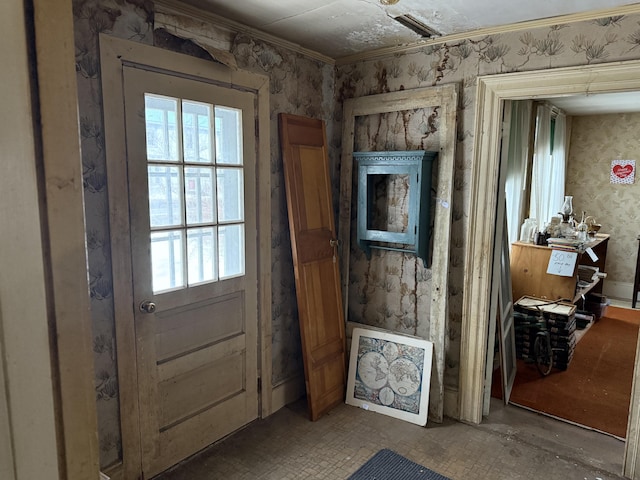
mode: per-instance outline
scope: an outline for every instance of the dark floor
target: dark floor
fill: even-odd
[[[512,406],[505,407],[494,399],[491,414],[481,425],[471,426],[448,419],[442,424],[429,423],[426,428],[347,405],[340,405],[315,423],[307,419],[305,401],[300,401],[282,409],[267,419],[256,422],[156,478],[156,480],[271,479],[346,479],[381,448],[389,448],[416,462],[448,477],[452,480],[517,479],[608,480],[621,478],[624,441],[564,423]]]

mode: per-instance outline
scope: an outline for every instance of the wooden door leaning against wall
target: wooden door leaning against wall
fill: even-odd
[[[331,408],[344,400],[346,383],[345,329],[338,263],[338,244],[334,220],[325,129],[323,121],[292,115],[280,114],[280,133],[284,167],[291,239],[302,342],[309,414],[314,421]]]

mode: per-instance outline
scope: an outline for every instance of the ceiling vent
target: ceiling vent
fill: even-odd
[[[440,33],[409,14],[405,14],[393,18],[404,26],[410,29],[424,38],[429,38],[442,35]]]

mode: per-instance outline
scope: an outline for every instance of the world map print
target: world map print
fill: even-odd
[[[375,404],[415,414],[419,413],[422,389],[421,382],[424,365],[425,350],[422,348],[398,343],[378,338],[359,336],[357,367],[353,392],[354,398]]]

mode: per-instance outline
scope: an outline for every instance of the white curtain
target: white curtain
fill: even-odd
[[[508,143],[507,168],[505,184],[506,202],[506,213],[509,245],[518,240],[520,227],[524,219],[524,213],[527,173],[529,134],[531,122],[533,101],[528,100],[505,102],[505,111],[510,108],[511,113]]]
[[[539,229],[544,228],[545,224],[549,222],[552,217],[557,215],[564,201],[567,139],[566,130],[566,118],[564,114],[560,113],[556,115],[552,153],[551,136],[552,128],[551,124],[552,116],[551,108],[547,105],[541,105],[537,107],[536,130],[532,176],[530,212],[530,218],[535,218]]]

